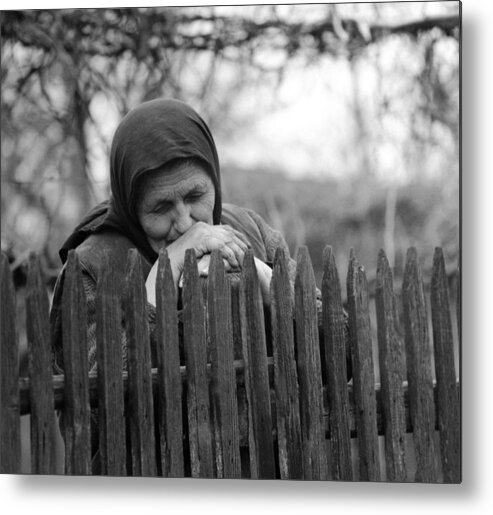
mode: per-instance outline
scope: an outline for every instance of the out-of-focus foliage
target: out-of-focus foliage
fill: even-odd
[[[44,253],[47,268],[57,272],[57,249],[84,212],[108,195],[107,153],[117,122],[129,109],[144,100],[169,95],[190,102],[208,122],[218,142],[225,146],[240,132],[248,145],[248,132],[261,113],[281,108],[275,94],[291,79],[295,65],[298,74],[326,63],[344,63],[351,88],[339,101],[345,104],[346,119],[332,121],[336,133],[344,125],[352,135],[336,153],[339,179],[323,177],[328,164],[320,161],[317,178],[287,179],[282,164],[246,169],[240,160],[226,159],[223,168],[225,199],[257,209],[272,225],[283,230],[292,249],[301,243],[309,246],[319,278],[322,246],[332,244],[343,264],[350,245],[356,248],[362,262],[372,267],[379,247],[385,246],[397,268],[401,266],[406,246],[417,245],[426,259],[435,245],[444,245],[451,263],[458,257],[459,60],[458,2],[421,3],[175,8],[12,11],[2,13],[2,247],[20,264],[30,249]],[[239,99],[267,91],[272,94],[258,97],[258,110],[238,113]],[[336,95],[328,83],[337,83],[338,76],[327,82],[327,95]]]

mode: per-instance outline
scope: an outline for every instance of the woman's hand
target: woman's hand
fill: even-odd
[[[249,246],[247,239],[243,234],[227,225],[210,225],[203,222],[197,222],[184,234],[166,247],[170,261],[175,285],[177,288],[183,269],[186,249],[194,249],[199,263],[199,272],[203,275],[207,275],[210,256],[213,250],[219,250],[224,260],[226,269],[241,269],[245,252]],[[155,306],[155,286],[158,261],[155,261],[146,281],[146,286],[148,301]],[[201,258],[205,259],[202,263]]]
[[[197,222],[185,233],[167,247],[168,255],[172,264],[174,263],[180,274],[183,269],[185,254],[186,249],[194,249],[198,260],[205,255],[210,254],[215,250],[219,250],[223,258],[229,265],[231,269],[241,268],[245,252],[249,246],[246,237],[238,231],[227,225],[210,225],[203,222]]]
[[[200,276],[208,276],[211,254],[212,250],[219,249],[223,258],[226,272],[232,269],[241,269],[245,252],[248,247],[245,236],[227,225],[213,226],[197,223],[186,233],[167,247],[176,289],[182,274],[186,249],[191,248],[195,250],[198,260],[198,270]],[[270,303],[270,284],[272,273],[271,268],[259,259],[254,258],[263,300],[266,305]],[[158,261],[155,261],[146,281],[146,286],[148,301],[155,306],[155,289]],[[206,228],[219,229],[210,231]]]

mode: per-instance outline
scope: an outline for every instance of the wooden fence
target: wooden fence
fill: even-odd
[[[47,292],[36,256],[30,257],[26,298],[29,377],[19,377],[14,291],[7,258],[1,255],[1,369],[0,472],[20,472],[20,415],[30,413],[31,471],[35,474],[55,474],[55,409],[65,413],[65,474],[91,475],[91,413],[97,413],[101,474],[172,477],[317,479],[379,481],[460,482],[460,389],[454,365],[453,335],[446,274],[441,248],[435,249],[430,294],[433,339],[429,333],[429,312],[416,250],[409,248],[400,298],[394,293],[392,273],[383,250],[378,257],[375,303],[380,383],[376,385],[368,286],[365,271],[351,251],[347,277],[347,305],[351,362],[350,381],[346,365],[347,323],[341,299],[341,287],[331,247],[325,248],[321,314],[317,305],[315,280],[307,248],[301,247],[297,257],[297,272],[293,298],[285,255],[279,248],[274,262],[270,308],[264,308],[252,254],[247,254],[240,279],[225,273],[222,260],[214,253],[208,280],[199,279],[194,252],[186,253],[180,311],[166,252],[160,255],[157,285],[156,328],[157,360],[152,364],[141,261],[135,251],[130,251],[124,282],[108,267],[97,288],[97,373],[89,374],[86,335],[86,303],[77,254],[69,253],[63,301],[63,345],[65,375],[53,375]],[[127,347],[127,370],[122,372],[121,317],[124,310]],[[415,462],[415,472],[410,473],[410,455]]]

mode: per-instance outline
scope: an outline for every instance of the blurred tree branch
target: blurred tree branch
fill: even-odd
[[[447,36],[459,38],[459,16],[440,16],[397,25],[365,24],[354,19],[337,17],[335,10],[329,10],[326,19],[311,23],[293,22],[276,17],[262,22],[256,22],[245,17],[233,16],[186,14],[186,10],[163,8],[142,9],[95,9],[63,11],[19,11],[3,12],[2,35],[5,41],[18,41],[28,47],[35,47],[50,52],[56,49],[60,50],[58,41],[63,41],[63,50],[71,55],[74,51],[93,56],[120,57],[127,52],[142,61],[161,62],[161,51],[166,50],[221,51],[230,47],[239,48],[266,37],[271,41],[278,40],[277,48],[285,49],[290,55],[311,48],[321,53],[340,54],[348,46],[354,50],[363,48],[391,35],[405,35],[416,37],[421,33],[439,29]]]
[[[355,71],[359,58],[382,42],[398,37],[418,43],[427,50],[419,79],[420,93],[414,129],[416,138],[426,139],[423,120],[438,121],[458,133],[457,119],[451,107],[450,85],[437,72],[437,46],[443,38],[458,41],[460,29],[458,15],[432,17],[394,25],[364,22],[351,16],[342,15],[336,5],[328,4],[315,21],[300,21],[272,6],[268,14],[256,19],[253,8],[249,15],[221,15],[213,8],[172,8],[3,11],[1,21],[2,51],[2,179],[8,186],[2,189],[2,215],[7,214],[2,242],[14,248],[14,254],[22,255],[26,241],[45,250],[50,268],[57,266],[56,249],[71,224],[98,199],[89,163],[92,148],[89,136],[94,131],[103,139],[91,105],[100,93],[109,98],[121,115],[140,102],[165,94],[193,102],[208,121],[212,131],[228,132],[228,112],[242,89],[274,76],[280,84],[292,58],[299,57],[308,64],[327,56],[346,59]],[[361,135],[360,148],[368,151],[362,168],[369,171],[370,127],[365,127],[364,103],[355,91],[356,124]],[[233,64],[235,72],[225,88],[217,93],[221,63]],[[35,226],[27,228],[22,216],[32,210],[39,224],[44,223],[47,233],[44,242]],[[265,51],[278,57],[271,62],[260,58]],[[304,229],[293,235],[292,241],[305,238]],[[14,194],[23,200],[16,203],[9,201]]]

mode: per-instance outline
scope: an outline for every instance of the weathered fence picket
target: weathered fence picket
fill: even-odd
[[[20,430],[20,400],[18,379],[19,371],[16,319],[15,291],[6,254],[2,253],[1,258],[1,289],[2,295],[0,307],[1,311],[0,339],[0,363],[1,387],[0,396],[0,473],[13,474],[20,472],[21,453]]]
[[[300,411],[303,452],[304,479],[311,480],[321,480],[328,479],[327,449],[323,419],[323,401],[320,351],[317,316],[315,279],[307,247],[300,247],[298,251],[298,264],[295,285],[295,316],[297,343],[298,373],[300,392]]]
[[[205,312],[202,289],[197,267],[197,261],[193,250],[187,250],[185,258],[183,293],[183,314],[184,342],[187,376],[188,421],[191,468],[192,477],[212,478],[214,474],[211,427],[208,383],[206,375],[207,358],[206,353]]]
[[[124,397],[123,380],[121,372],[123,368],[121,313],[120,280],[113,268],[109,256],[105,255],[102,264],[105,270],[98,281],[96,295],[96,323],[98,399],[97,408],[99,435],[99,448],[100,470],[102,475],[119,476],[126,476],[126,443],[124,409]]]
[[[36,474],[54,474],[56,470],[55,437],[55,421],[53,391],[51,382],[52,378],[52,366],[49,319],[49,306],[48,297],[40,266],[39,259],[32,253],[29,258],[26,299],[26,329],[28,344],[29,363],[31,422],[31,473]]]
[[[367,280],[364,268],[358,264],[353,248],[351,249],[347,280],[347,289],[349,320],[349,327],[352,357],[356,422],[358,437],[360,481],[380,481],[380,470],[378,454],[378,440],[376,402],[374,386],[375,382],[372,349]]]
[[[378,256],[376,291],[376,309],[381,387],[383,414],[385,428],[386,464],[387,480],[395,482],[405,481],[406,477],[404,438],[405,434],[405,414],[402,385],[403,379],[403,350],[397,335],[395,313],[395,298],[393,288],[393,276],[385,252],[381,250]]]
[[[298,379],[295,356],[293,320],[293,308],[292,295],[287,266],[287,259],[284,250],[280,248],[276,250],[271,285],[271,315],[273,352],[274,364],[274,374],[276,398],[276,407],[279,465],[281,479],[300,479],[304,478],[303,469],[301,431],[300,420]]]
[[[403,313],[405,336],[406,359],[409,389],[409,397],[410,411],[417,466],[415,481],[422,482],[438,482],[440,477],[440,466],[435,433],[435,410],[433,394],[433,384],[431,368],[431,351],[428,333],[428,325],[425,295],[421,270],[419,266],[416,248],[410,248],[407,253],[406,266],[403,281]]]
[[[331,448],[331,475],[333,480],[345,480],[349,481],[353,479],[351,456],[349,413],[348,379],[346,361],[346,332],[339,277],[332,248],[326,247],[323,254],[324,270],[322,282],[323,330],[328,394],[329,416],[329,428]]]
[[[126,274],[126,285],[123,297],[126,325],[127,359],[129,383],[128,394],[128,416],[130,428],[132,464],[133,476],[156,476],[156,471],[154,425],[154,415],[152,393],[151,358],[146,298],[145,283],[142,273],[141,257],[135,249],[130,249],[128,257],[128,262]]]
[[[351,251],[347,279],[347,316],[343,307],[340,282],[332,249],[326,246],[320,303],[307,248],[298,250],[296,277],[283,249],[276,251],[270,288],[270,306],[263,301],[253,252],[246,252],[242,272],[226,273],[220,253],[213,253],[208,279],[199,277],[195,252],[186,252],[183,287],[177,291],[167,252],[161,251],[157,270],[155,318],[149,315],[140,256],[130,250],[126,274],[117,271],[105,254],[96,291],[94,324],[87,327],[89,307],[84,292],[84,278],[75,253],[70,252],[65,270],[62,321],[64,375],[53,375],[47,294],[37,257],[30,256],[27,289],[27,324],[29,377],[18,377],[15,296],[7,258],[2,253],[1,328],[0,471],[20,472],[19,414],[31,414],[31,472],[55,474],[55,409],[61,413],[65,445],[65,473],[183,477],[379,480],[384,469],[387,481],[460,482],[460,394],[454,366],[454,346],[443,254],[436,249],[431,288],[432,345],[428,332],[429,312],[416,250],[409,248],[401,295],[405,353],[403,349],[392,273],[383,251],[379,254],[375,295],[377,340],[381,385],[375,383],[368,285],[364,271]],[[412,432],[416,469],[410,468],[403,444],[406,432]],[[358,439],[359,475],[352,465],[351,438]],[[384,457],[380,462],[378,435],[384,436]],[[434,357],[437,382],[434,389],[431,370]],[[350,346],[353,370],[345,369]]]
[[[431,285],[431,307],[433,327],[433,337],[435,356],[435,364],[438,400],[438,419],[440,435],[440,445],[442,456],[442,463],[443,479],[445,483],[456,483],[460,481],[460,416],[459,395],[454,362],[452,328],[450,313],[446,274],[443,253],[440,248],[435,248]]]
[[[65,469],[66,474],[81,475],[89,475],[91,471],[91,438],[88,365],[87,327],[87,309],[86,300],[79,263],[75,251],[69,251],[65,274],[65,283],[62,301],[63,358],[65,377],[64,413]]]
[[[238,414],[236,388],[236,376],[234,368],[232,321],[230,293],[230,287],[226,275],[222,257],[218,252],[213,252],[209,272],[208,305],[209,334],[211,345],[211,354],[212,374],[211,387],[216,439],[216,454],[217,478],[241,478],[240,446]]]
[[[184,476],[184,465],[182,401],[182,381],[180,369],[179,341],[177,307],[177,298],[170,261],[166,251],[162,250],[159,257],[159,261],[156,284],[156,350],[158,369],[157,411],[159,423],[161,469],[163,476],[179,478]]]
[[[268,479],[275,478],[275,467],[274,450],[272,434],[272,422],[265,328],[264,314],[258,278],[254,260],[253,252],[249,250],[244,256],[242,289],[240,299],[243,351],[245,366],[245,383],[247,395],[249,424],[250,467],[251,477],[255,479]]]

